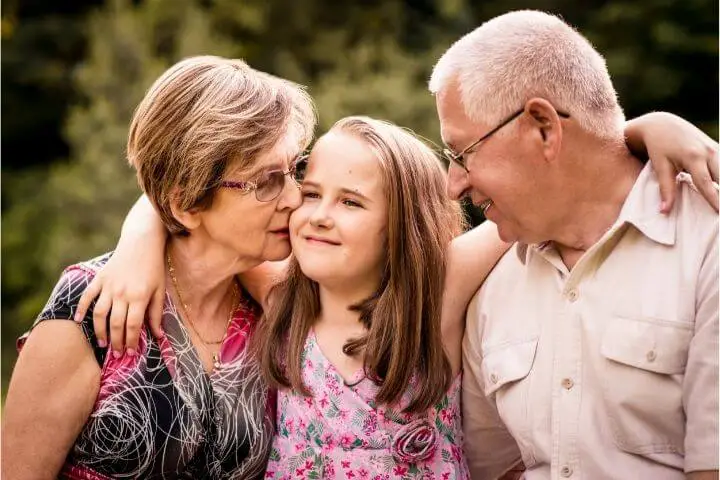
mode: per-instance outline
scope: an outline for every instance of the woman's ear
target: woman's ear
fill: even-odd
[[[552,161],[557,157],[562,141],[563,132],[559,114],[555,108],[545,98],[536,98],[529,99],[525,106],[525,112],[530,120],[532,128],[536,130],[538,140],[541,144],[542,151],[546,161]]]
[[[201,222],[200,212],[196,209],[184,210],[180,208],[178,199],[179,199],[181,191],[179,187],[175,187],[171,193],[170,206],[172,214],[178,222],[179,222],[184,226],[187,231],[191,231],[199,227]]]

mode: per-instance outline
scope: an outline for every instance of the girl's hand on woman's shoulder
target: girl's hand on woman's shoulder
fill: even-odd
[[[126,219],[118,246],[104,268],[97,273],[81,297],[75,316],[75,322],[82,322],[96,298],[93,310],[93,322],[95,335],[101,347],[111,344],[114,355],[120,356],[126,348],[128,354],[133,355],[137,350],[140,333],[147,314],[148,324],[154,336],[160,339],[164,334],[161,327],[162,314],[165,295],[165,254],[166,232],[149,202],[143,197],[135,205]]]

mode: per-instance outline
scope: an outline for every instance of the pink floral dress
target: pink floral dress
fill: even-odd
[[[320,349],[312,331],[308,336],[303,353],[303,376],[305,384],[312,393],[312,397],[305,397],[290,390],[278,391],[277,431],[274,437],[266,477],[277,479],[309,479],[332,478],[361,480],[390,479],[470,479],[463,451],[460,409],[460,375],[456,378],[443,400],[423,415],[402,414],[402,408],[408,403],[414,380],[399,404],[392,407],[375,405],[374,399],[379,388],[360,371],[348,385]]]

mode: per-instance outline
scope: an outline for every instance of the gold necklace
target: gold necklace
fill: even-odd
[[[171,259],[170,253],[168,251],[167,260],[168,270],[175,290],[183,310],[184,315],[187,320],[190,327],[200,340],[203,348],[207,353],[211,354],[213,360],[213,364],[215,368],[219,367],[219,360],[218,353],[213,352],[207,347],[210,345],[220,345],[224,340],[227,334],[227,330],[233,318],[237,305],[237,285],[233,279],[232,297],[230,314],[227,322],[223,336],[219,341],[208,341],[201,335],[195,326],[190,313],[190,309],[185,301],[175,273],[175,269]]]

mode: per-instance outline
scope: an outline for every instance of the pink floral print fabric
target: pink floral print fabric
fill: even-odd
[[[460,409],[460,375],[456,378],[443,400],[424,414],[403,414],[402,409],[407,405],[415,384],[414,380],[397,406],[376,405],[374,400],[379,387],[360,372],[348,384],[320,350],[313,331],[306,342],[303,354],[303,379],[313,396],[306,397],[289,390],[278,391],[277,428],[266,473],[266,478],[289,480],[303,478],[314,479],[329,478],[362,480],[399,479],[470,479],[463,451]]]

